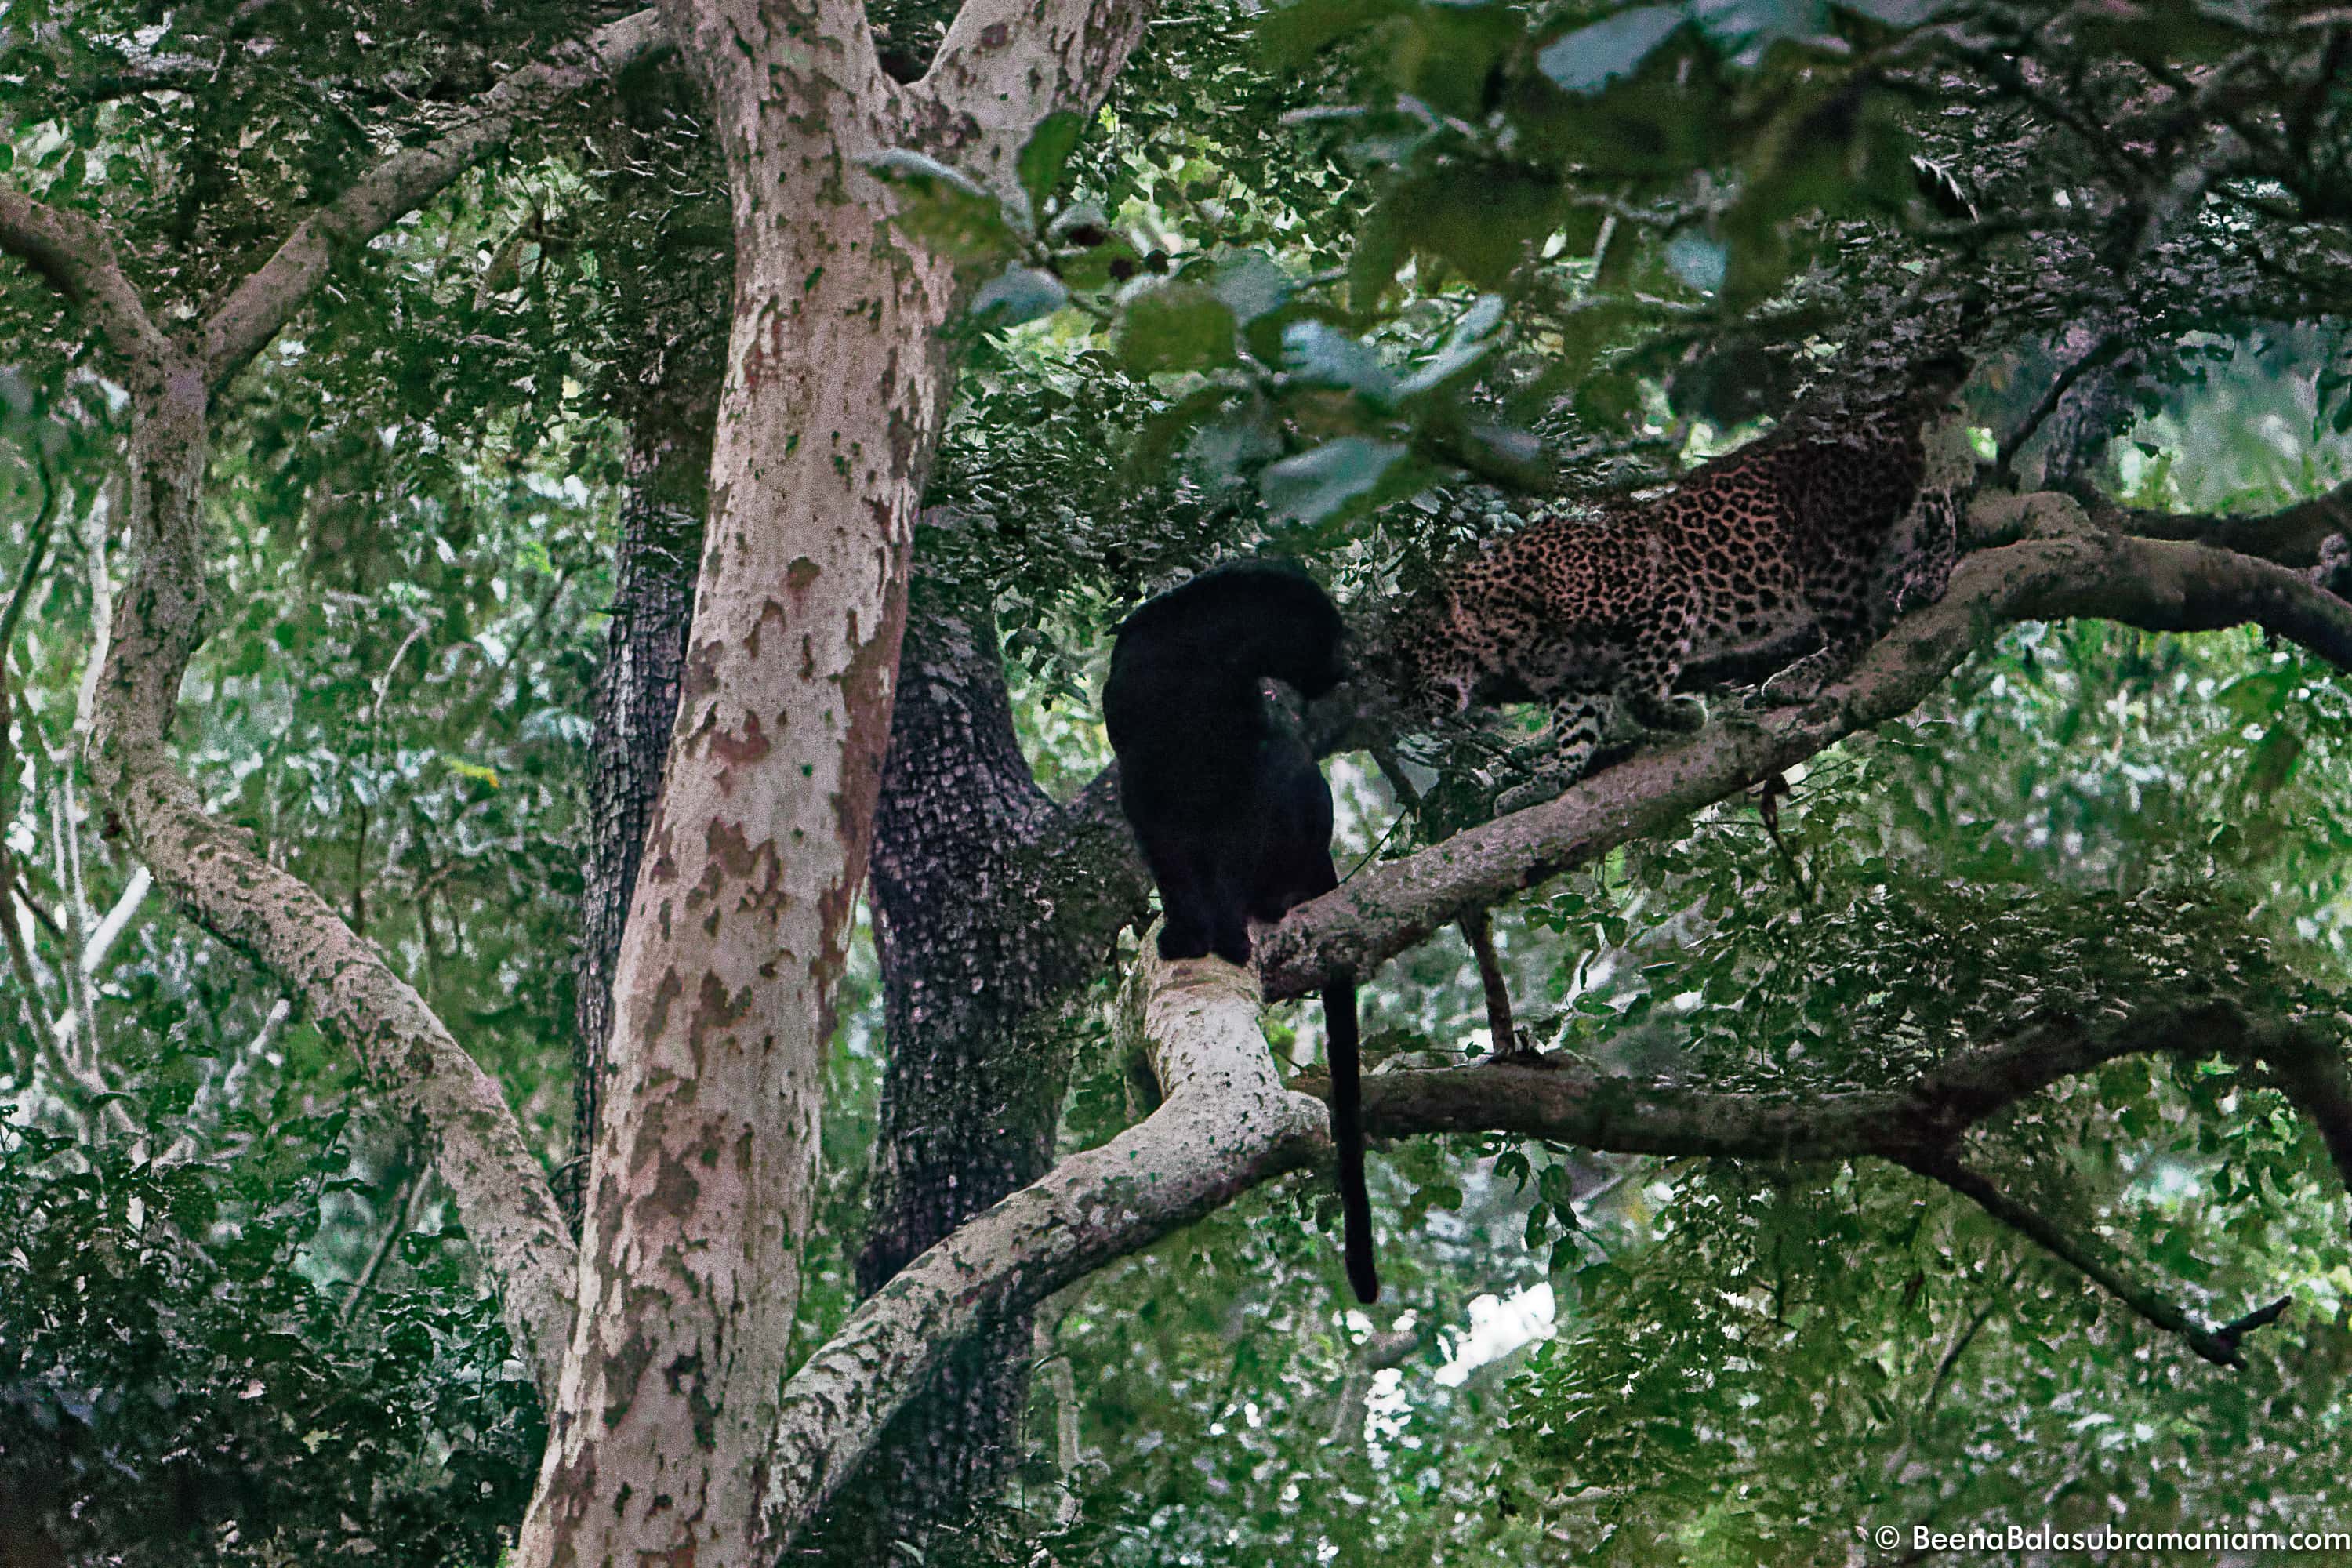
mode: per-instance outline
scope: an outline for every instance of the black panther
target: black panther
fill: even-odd
[[[1214,568],[1143,605],[1119,626],[1103,700],[1106,726],[1119,763],[1121,802],[1160,890],[1164,912],[1158,951],[1168,961],[1214,955],[1244,967],[1252,956],[1247,921],[1269,922],[1339,884],[1329,848],[1333,805],[1328,784],[1295,725],[1260,688],[1264,679],[1280,679],[1311,700],[1342,679],[1343,623],[1332,602],[1305,572],[1278,563],[1243,562]],[[1368,1304],[1378,1297],[1363,1163],[1356,987],[1352,974],[1339,974],[1324,988],[1334,1140],[1339,1154],[1348,1274],[1358,1298]]]

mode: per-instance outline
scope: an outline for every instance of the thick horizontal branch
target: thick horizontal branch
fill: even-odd
[[[1387,1137],[1435,1132],[1504,1131],[1620,1153],[1790,1160],[1881,1157],[1906,1163],[1953,1145],[1968,1130],[2035,1093],[2110,1060],[2140,1054],[2221,1055],[2264,1062],[2286,1048],[2230,1003],[2201,1001],[2190,1004],[2145,1003],[2094,1026],[2074,1017],[2050,1019],[2000,1041],[1957,1052],[1900,1089],[1793,1095],[1677,1087],[1599,1073],[1577,1064],[1490,1061],[1462,1068],[1377,1073],[1363,1080],[1367,1131]],[[1292,1087],[1318,1097],[1327,1090],[1320,1079],[1301,1078]]]
[[[2308,567],[2318,561],[2321,544],[2333,534],[2352,538],[2352,481],[2325,495],[2280,511],[2252,515],[2173,513],[2130,508],[2099,508],[2093,514],[2127,532],[2152,538],[2206,543],[2294,567]]]
[[[1367,1131],[1384,1137],[1432,1132],[1513,1132],[1608,1152],[1790,1161],[1880,1158],[1937,1181],[1966,1197],[2216,1364],[2242,1365],[2238,1341],[2262,1313],[2223,1327],[2208,1325],[2131,1274],[2102,1241],[2057,1222],[2013,1196],[1960,1157],[1960,1142],[1970,1127],[2061,1081],[2120,1058],[2154,1053],[2191,1060],[2219,1055],[2268,1074],[2316,1124],[2348,1189],[2352,1187],[2352,1096],[2341,1043],[2306,1021],[2252,1018],[2235,1003],[2208,999],[2184,1003],[2142,1001],[2119,1016],[2052,1019],[2000,1042],[1959,1051],[1900,1089],[1816,1095],[1695,1089],[1600,1074],[1581,1065],[1491,1061],[1465,1068],[1374,1074],[1362,1086]],[[1292,1087],[1305,1093],[1328,1093],[1321,1079],[1300,1079]]]
[[[782,1550],[863,1459],[885,1425],[919,1387],[939,1358],[992,1315],[1026,1308],[1118,1257],[1136,1252],[1269,1178],[1312,1163],[1328,1150],[1326,1112],[1317,1100],[1285,1089],[1257,1024],[1261,1000],[1248,973],[1211,958],[1163,965],[1148,942],[1127,995],[1129,1027],[1138,1026],[1167,1098],[1150,1116],[1100,1147],[1065,1160],[1043,1179],[1002,1201],[916,1258],[852,1316],[787,1382],[768,1459],[760,1527],[767,1549]]]
[[[599,28],[558,59],[516,70],[484,95],[462,122],[432,142],[394,154],[299,225],[272,257],[241,283],[205,326],[205,353],[210,386],[218,389],[276,336],[323,279],[338,250],[363,244],[441,190],[483,156],[503,145],[529,115],[667,50],[670,41],[657,14],[648,7]]]
[[[1944,599],[1902,620],[1844,679],[1802,708],[1760,717],[1732,711],[1685,741],[1645,750],[1546,802],[1460,833],[1405,859],[1372,868],[1292,913],[1262,943],[1261,967],[1269,996],[1290,997],[1318,989],[1332,971],[1367,972],[1475,908],[1491,905],[1801,763],[1841,740],[1910,710],[1933,693],[1995,625],[2092,616],[2162,631],[2204,631],[2252,623],[2298,643],[2343,668],[2352,668],[2352,606],[2283,567],[2227,550],[2079,527],[1979,552],[1958,564]]]
[[[140,391],[153,386],[172,352],[118,265],[103,226],[83,215],[47,205],[8,187],[0,186],[0,248],[21,258],[81,311],[85,320],[124,363],[130,386]]]

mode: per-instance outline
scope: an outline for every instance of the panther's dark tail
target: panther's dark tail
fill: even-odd
[[[1359,1301],[1369,1304],[1377,1300],[1380,1288],[1374,1263],[1372,1223],[1366,1185],[1360,1095],[1360,1040],[1356,987],[1353,974],[1342,973],[1325,986],[1322,994],[1331,1080],[1330,1114],[1333,1139],[1338,1152],[1347,1274]]]

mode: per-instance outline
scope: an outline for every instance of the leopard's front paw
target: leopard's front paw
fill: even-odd
[[[1577,781],[1554,769],[1503,791],[1495,797],[1494,815],[1500,816],[1554,799],[1568,790]]]
[[[1707,720],[1707,708],[1700,698],[1686,695],[1677,697],[1645,710],[1638,716],[1651,729],[1676,732],[1695,731],[1704,727]]]
[[[1752,709],[1771,709],[1801,706],[1811,701],[1819,695],[1822,683],[1819,677],[1795,671],[1786,671],[1767,679],[1748,695],[1744,705]]]

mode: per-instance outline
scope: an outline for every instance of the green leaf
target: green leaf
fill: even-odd
[[[1305,320],[1287,324],[1283,334],[1283,355],[1286,368],[1306,384],[1346,388],[1379,409],[1392,407],[1398,393],[1397,379],[1370,346],[1323,322]]]
[[[1664,258],[1669,270],[1688,287],[1704,293],[1712,293],[1722,288],[1727,267],[1728,256],[1723,245],[1698,233],[1687,231],[1675,237],[1665,248]]]
[[[1401,242],[1416,253],[1441,261],[1482,290],[1501,291],[1556,226],[1562,210],[1560,186],[1552,179],[1508,163],[1491,163],[1473,167],[1444,167],[1420,174],[1402,184],[1381,210]]]
[[[984,261],[1013,257],[1023,248],[1023,235],[994,195],[964,174],[924,154],[903,149],[893,149],[863,161],[871,172],[903,193],[895,220],[901,229],[947,256],[961,261]]]
[[[1597,92],[1613,79],[1632,72],[1686,19],[1684,11],[1677,6],[1649,6],[1623,12],[1564,36],[1540,51],[1536,58],[1538,69],[1562,89],[1581,95]]]
[[[1078,142],[1084,130],[1084,118],[1075,111],[1062,110],[1049,114],[1041,121],[1018,156],[1017,176],[1031,203],[1033,212],[1042,213],[1047,199],[1057,184],[1067,159]]]
[[[1051,315],[1067,303],[1068,294],[1061,280],[1049,274],[1014,263],[982,286],[972,300],[971,312],[993,326],[1009,327]]]
[[[1261,495],[1276,518],[1316,521],[1330,516],[1352,501],[1373,491],[1405,451],[1402,446],[1348,436],[1266,468],[1260,480]]]
[[[1498,295],[1485,295],[1475,303],[1441,345],[1437,353],[1416,368],[1396,389],[1401,399],[1417,396],[1440,388],[1485,359],[1502,342],[1496,332],[1503,318],[1504,302]]]
[[[1291,284],[1287,272],[1262,250],[1246,249],[1234,252],[1218,259],[1211,287],[1213,292],[1231,309],[1237,321],[1245,324],[1280,307],[1290,297]]]
[[[1229,419],[1200,426],[1186,445],[1183,466],[1186,472],[1206,488],[1218,490],[1241,479],[1247,468],[1279,453],[1279,443],[1261,424],[1248,419]]]
[[[1258,23],[1258,35],[1270,65],[1277,68],[1304,63],[1328,44],[1363,28],[1381,18],[1410,11],[1412,0],[1294,0],[1293,4],[1269,8]]]
[[[1181,282],[1160,285],[1130,299],[1120,320],[1119,352],[1123,364],[1134,374],[1150,374],[1207,369],[1236,363],[1234,312],[1210,290],[1197,285]]]

